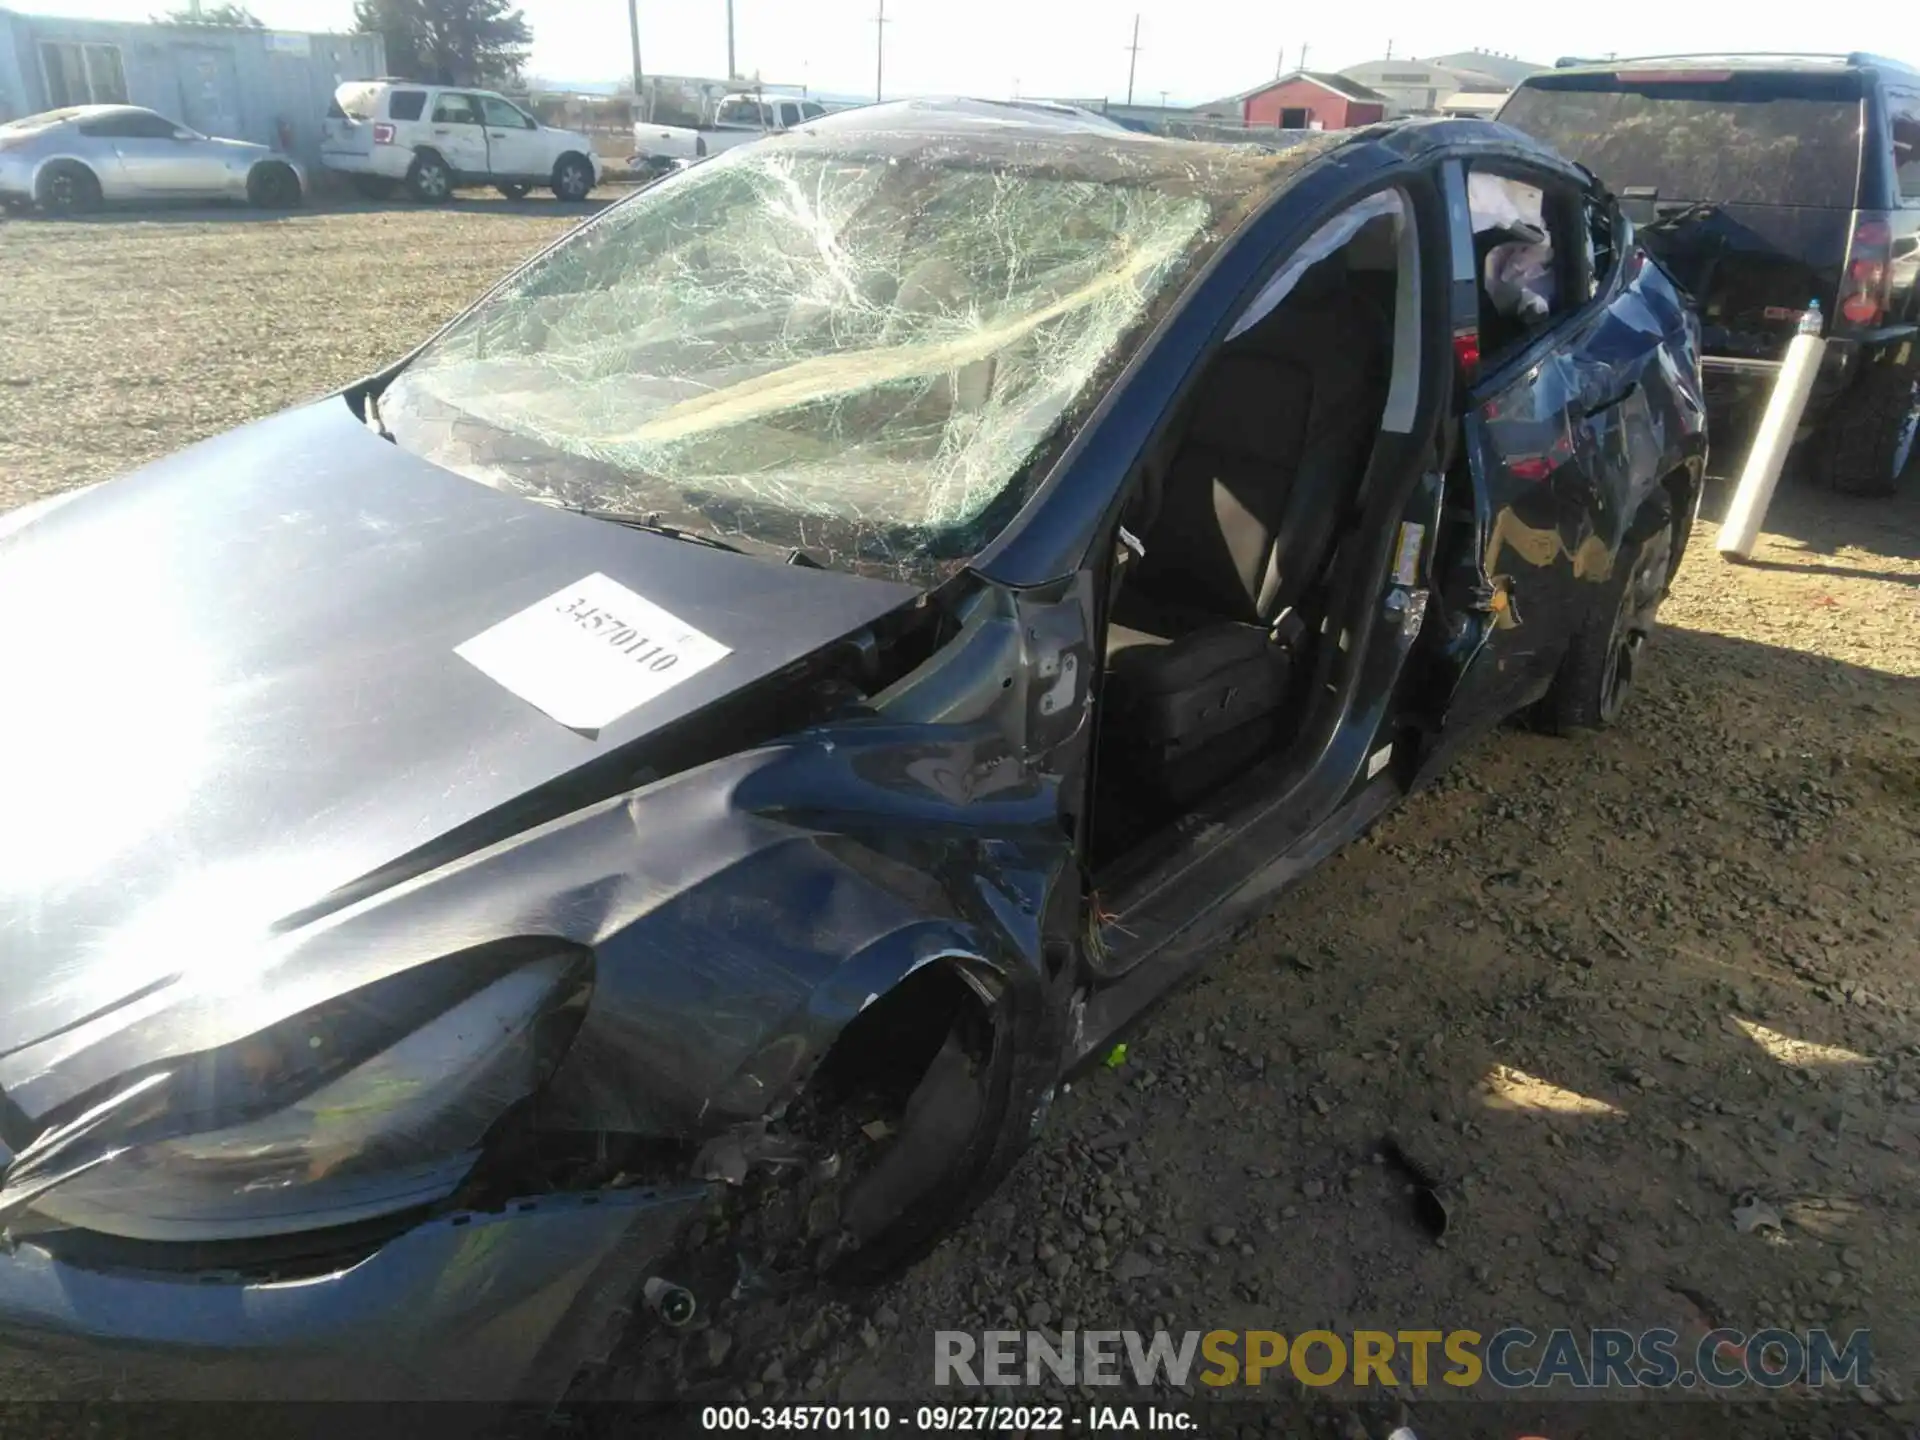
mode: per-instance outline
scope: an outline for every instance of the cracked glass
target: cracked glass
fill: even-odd
[[[827,566],[935,583],[996,535],[1034,486],[1045,443],[1092,403],[1162,299],[1176,294],[1230,214],[1243,213],[1260,163],[1202,146],[1137,142],[1154,164],[1130,164],[1105,149],[1099,163],[1060,163],[1088,144],[1081,138],[983,156],[963,145],[903,145],[868,153],[782,142],[731,152],[652,188],[579,231],[455,324],[403,371],[379,401],[397,443],[469,477],[540,500],[652,518],[755,547],[800,548]]]

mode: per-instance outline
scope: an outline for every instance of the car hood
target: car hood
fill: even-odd
[[[0,538],[0,796],[0,1058],[109,1010],[175,976],[210,930],[259,934],[353,882],[601,759],[630,774],[646,766],[652,737],[908,602],[918,593],[904,586],[738,556],[551,509],[438,469],[370,433],[338,397],[243,428],[45,510]],[[483,631],[594,574],[626,587],[726,647],[731,653],[594,731],[569,729],[454,652]]]

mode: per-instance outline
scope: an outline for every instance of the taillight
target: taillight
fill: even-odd
[[[1882,213],[1858,212],[1848,252],[1839,308],[1840,317],[1853,326],[1870,327],[1880,322],[1888,306],[1891,277],[1891,249],[1893,232],[1889,217]]]
[[[1453,337],[1453,349],[1463,384],[1470,386],[1477,380],[1481,361],[1481,349],[1477,332],[1461,332]]]
[[[393,144],[395,137],[395,126],[390,123],[381,122],[373,125],[373,139],[375,144]]]

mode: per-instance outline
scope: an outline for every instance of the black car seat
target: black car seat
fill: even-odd
[[[1390,319],[1336,256],[1312,269],[1274,312],[1224,347],[1201,382],[1184,436],[1161,481],[1159,503],[1123,591],[1116,599],[1108,635],[1105,733],[1130,757],[1129,772],[1165,800],[1184,802],[1240,767],[1275,737],[1304,626],[1296,609],[1324,573],[1335,536],[1362,474],[1381,413],[1391,349]]]

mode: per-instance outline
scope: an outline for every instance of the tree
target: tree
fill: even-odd
[[[384,36],[389,73],[432,83],[507,88],[518,84],[531,41],[531,31],[521,11],[508,0],[354,0],[357,30]]]
[[[199,6],[186,5],[155,17],[155,23],[186,23],[263,28],[262,22],[243,4],[233,2]]]

